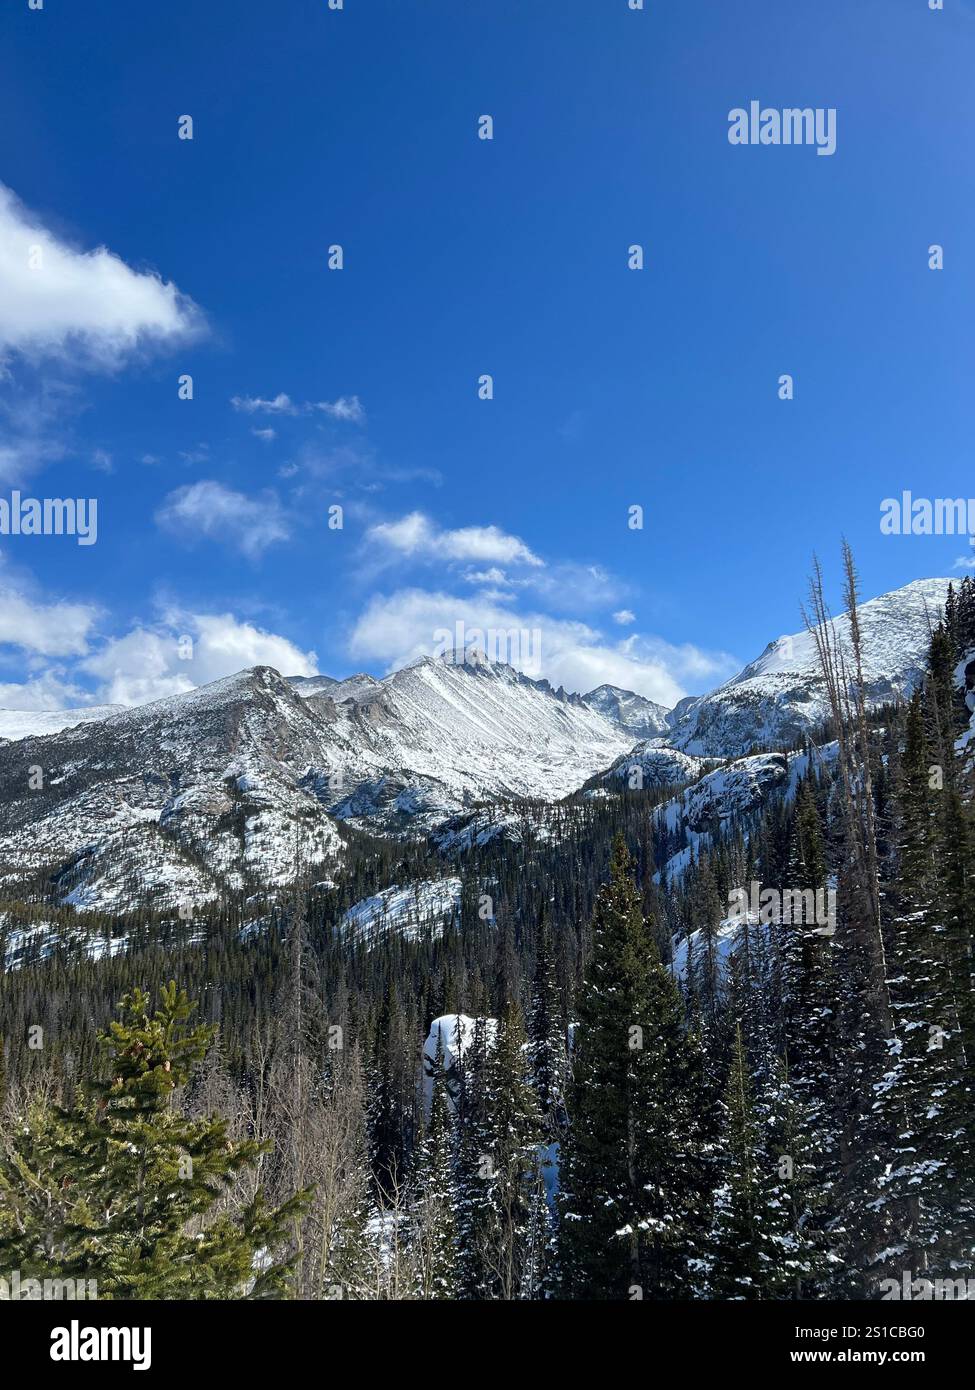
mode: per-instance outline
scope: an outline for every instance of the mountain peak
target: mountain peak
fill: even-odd
[[[783,748],[816,729],[828,716],[828,702],[822,681],[815,637],[806,630],[778,637],[736,675],[710,694],[681,702],[672,716],[672,743],[687,752],[707,756],[741,756],[753,747]],[[861,602],[857,610],[862,642],[864,677],[868,702],[876,704],[908,697],[923,673],[931,633],[940,618],[951,579],[931,578],[912,581],[903,587]],[[833,633],[842,647],[850,648],[850,618],[846,612],[832,618]]]

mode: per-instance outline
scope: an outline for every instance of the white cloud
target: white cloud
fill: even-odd
[[[210,615],[170,609],[158,626],[139,626],[108,644],[81,664],[84,670],[101,681],[99,697],[106,702],[134,705],[177,694],[257,665],[270,665],[285,675],[312,675],[318,672],[315,652],[304,652],[288,639],[239,620],[229,613]]]
[[[619,625],[624,626],[630,625],[636,621],[636,616],[630,609],[622,609],[612,614],[613,621]]]
[[[246,413],[264,413],[294,415],[299,414],[299,409],[286,393],[279,393],[274,398],[266,399],[258,397],[245,397],[235,396],[231,398],[231,403],[234,409]]]
[[[215,480],[203,480],[174,490],[166,497],[155,516],[159,525],[186,538],[204,537],[234,545],[250,558],[257,558],[270,545],[287,539],[290,533],[275,493],[267,492],[256,498],[228,488]]]
[[[134,270],[104,246],[87,252],[76,249],[49,231],[37,216],[25,209],[10,189],[0,183],[0,353],[16,351],[30,358],[63,357],[77,363],[111,369],[127,354],[143,345],[181,342],[203,331],[203,318],[198,308],[171,283],[151,272]]]
[[[358,396],[354,395],[350,397],[340,397],[333,402],[322,401],[313,404],[313,409],[323,413],[335,419],[351,422],[361,422],[364,418],[364,411]]]
[[[462,623],[466,629],[538,630],[540,634],[540,673],[554,684],[582,694],[605,682],[631,690],[671,707],[693,687],[695,693],[715,686],[738,670],[741,663],[726,653],[705,651],[690,644],[675,646],[656,636],[634,634],[615,644],[585,623],[531,611],[516,611],[486,595],[461,596],[409,587],[387,595],[375,594],[355,623],[349,643],[349,655],[357,662],[378,664],[392,671],[421,655],[434,653],[438,645],[438,633]]]
[[[184,464],[193,465],[200,463],[210,463],[210,456],[209,445],[204,441],[198,444],[196,448],[186,451],[179,451],[179,457]]]
[[[254,436],[266,442],[272,442],[276,437],[276,431],[272,428],[255,428],[250,431]]]
[[[9,644],[43,657],[79,656],[86,652],[91,631],[97,616],[97,609],[85,604],[58,602],[47,604],[33,601],[9,586],[0,589],[0,644]]]
[[[517,564],[540,567],[544,564],[520,538],[504,532],[494,525],[484,527],[472,526],[449,530],[441,529],[424,513],[415,511],[394,522],[375,524],[366,533],[366,541],[405,557],[447,561],[464,561],[480,563]]]
[[[0,399],[0,416],[3,422],[0,432],[0,480],[11,483],[21,483],[32,473],[64,457],[67,451],[64,426],[65,417],[74,413],[78,405],[78,394],[73,388],[47,376],[37,389],[23,390],[16,385]]]
[[[112,640],[101,650],[83,663],[84,670],[101,681],[100,691],[105,702],[132,705],[186,692],[197,684],[188,676],[186,664],[179,663],[177,639],[138,626],[123,637]]]
[[[90,694],[74,684],[63,680],[58,672],[49,670],[23,683],[0,683],[0,707],[12,710],[46,711],[80,706],[90,703]]]
[[[499,586],[506,586],[517,581],[509,580],[506,572],[493,566],[488,569],[479,571],[471,568],[463,573],[463,578],[466,582],[476,585]]]
[[[339,397],[334,401],[296,402],[286,393],[280,392],[272,398],[237,396],[231,398],[232,407],[239,412],[251,414],[259,413],[284,415],[294,417],[318,412],[325,414],[334,419],[346,422],[361,422],[364,418],[364,410],[357,395]]]

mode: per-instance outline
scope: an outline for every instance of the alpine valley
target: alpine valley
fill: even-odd
[[[846,614],[831,618],[817,569],[806,629],[776,638],[729,682],[669,709],[611,684],[573,694],[467,649],[378,676],[291,676],[263,665],[141,707],[0,712],[0,1200],[0,1250],[12,1270],[78,1272],[119,1298],[581,1299],[877,1299],[915,1270],[934,1287],[970,1283],[975,1259],[975,1159],[971,1145],[975,888],[975,583],[926,578],[861,603],[852,555],[844,546]],[[202,1155],[188,1185],[173,1178],[186,1152]],[[180,1257],[138,1258],[141,1242]]]

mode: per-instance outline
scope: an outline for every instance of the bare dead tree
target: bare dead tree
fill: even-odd
[[[873,784],[870,764],[862,638],[858,612],[858,583],[851,550],[844,541],[843,556],[850,639],[849,658],[825,598],[823,575],[819,559],[814,556],[809,588],[809,609],[802,608],[803,621],[813,640],[838,746],[845,844],[853,887],[853,929],[865,956],[868,1006],[879,1036],[885,1038],[891,1035],[891,1015],[880,907],[880,883]]]

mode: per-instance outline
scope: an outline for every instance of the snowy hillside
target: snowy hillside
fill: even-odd
[[[43,737],[84,723],[101,721],[123,711],[125,707],[120,705],[102,705],[59,710],[25,711],[0,709],[0,740],[15,741],[31,737]]]
[[[493,1018],[474,1018],[464,1014],[442,1015],[433,1019],[422,1049],[424,1103],[429,1108],[438,1059],[445,1079],[449,1104],[452,1108],[461,1087],[459,1069],[474,1040],[477,1027],[481,1028],[486,1046],[491,1049],[497,1040],[498,1022]]]
[[[800,780],[820,771],[837,757],[837,743],[831,743],[804,753],[751,755],[704,774],[680,794],[652,811],[657,827],[685,842],[680,850],[671,855],[657,879],[679,877],[702,848],[710,844],[730,826],[758,810],[774,795],[781,794],[787,799],[793,796]]]
[[[624,783],[632,789],[642,790],[679,785],[695,779],[708,767],[706,760],[667,746],[663,739],[638,743],[598,777],[600,782],[611,787]]]
[[[56,898],[79,907],[117,909],[149,901],[155,909],[166,909],[186,900],[198,903],[252,884],[284,883],[293,875],[296,847],[306,864],[327,864],[341,854],[341,838],[333,820],[302,781],[310,765],[321,765],[326,752],[317,721],[288,684],[270,668],[258,667],[196,690],[58,733],[0,745],[0,884],[13,884],[37,869],[54,873]]]
[[[815,642],[805,631],[771,641],[761,656],[711,695],[681,701],[670,716],[672,727],[669,742],[688,753],[709,756],[740,756],[755,747],[782,748],[816,727],[829,713],[817,664]],[[924,667],[930,635],[942,611],[950,579],[919,580],[861,605],[859,611],[863,639],[865,676],[870,700],[877,703],[910,694]],[[850,620],[843,614],[834,621],[837,635],[848,649]]]
[[[455,920],[459,911],[461,892],[461,880],[455,876],[437,880],[418,881],[405,887],[394,885],[356,904],[345,913],[340,926],[354,942],[373,944],[389,933],[415,939],[429,934],[433,938],[442,936],[445,925]]]

